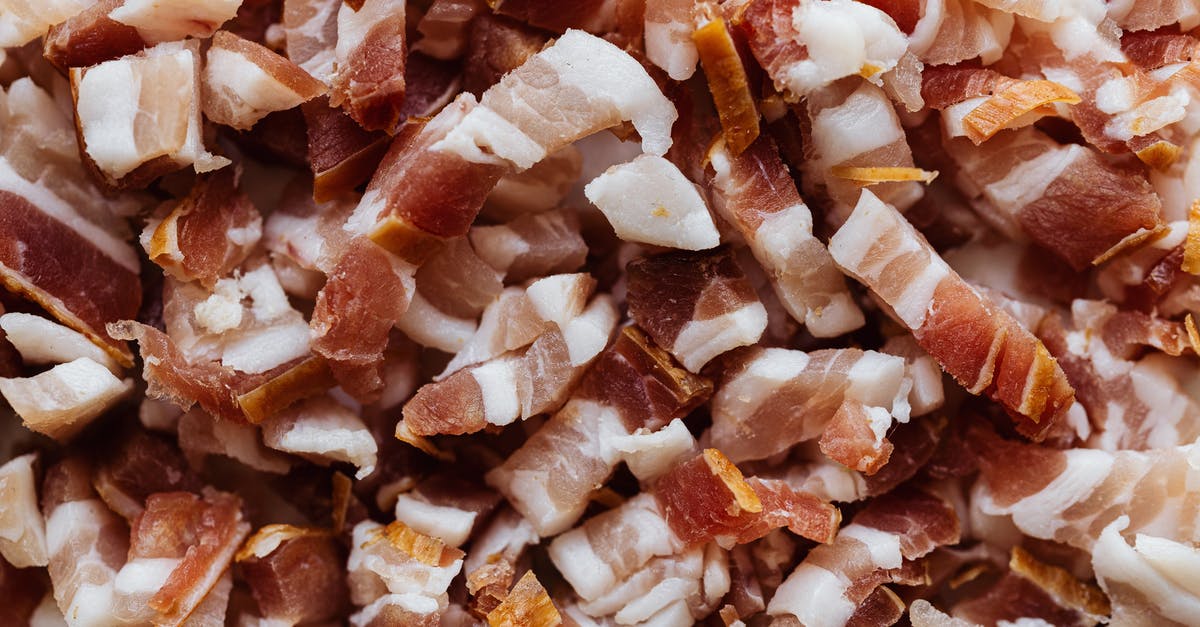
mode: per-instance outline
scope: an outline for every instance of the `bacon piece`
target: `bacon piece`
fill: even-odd
[[[914,627],[975,627],[975,623],[965,620],[951,617],[933,606],[926,600],[918,599],[909,606],[909,617]]]
[[[318,463],[347,462],[359,467],[355,478],[364,478],[375,469],[377,454],[377,444],[367,427],[359,416],[327,395],[322,395],[297,403],[268,419],[262,423],[264,444],[274,449],[308,458]]]
[[[1079,96],[1065,86],[1046,80],[1016,80],[989,69],[978,68],[937,67],[927,69],[923,74],[922,94],[930,105],[942,111],[942,124],[948,137],[966,136],[977,146],[1003,129],[1012,129],[1030,125],[1045,115],[1052,115],[1056,112],[1050,105],[1055,103],[1076,104],[1080,102]]]
[[[227,31],[218,31],[213,38],[213,44],[206,53],[203,88],[203,112],[210,120],[241,130],[247,130],[269,113],[293,108],[322,94],[325,90],[324,85],[289,60],[276,54],[264,46],[241,38]]]
[[[1145,31],[1123,32],[1121,39],[1121,49],[1130,61],[1147,70],[1156,70],[1168,65],[1189,62],[1196,56],[1199,40],[1188,35],[1175,33],[1168,30],[1157,30],[1149,29]]]
[[[61,441],[70,439],[91,422],[114,406],[133,389],[133,381],[118,379],[104,366],[84,357],[58,365],[47,371],[28,378],[0,378],[0,393],[28,428]]]
[[[1156,0],[1148,2],[1115,2],[1107,8],[1107,15],[1126,31],[1152,31],[1161,27],[1179,24],[1185,32],[1200,24],[1200,9],[1191,3],[1177,0]]]
[[[86,358],[105,367],[117,377],[123,372],[121,367],[111,356],[81,333],[42,317],[30,314],[13,312],[0,315],[0,329],[4,334],[4,339],[19,353],[21,362],[28,365],[39,365],[67,363],[81,358]]]
[[[880,421],[876,416],[878,408],[872,408],[856,401],[846,401],[839,406],[822,433],[819,442],[821,451],[832,459],[854,470],[871,476],[887,463],[894,448],[892,444],[876,426]],[[883,419],[890,421],[890,416]]]
[[[501,506],[473,543],[464,563],[468,591],[474,598],[473,602],[476,612],[486,614],[500,604],[508,594],[520,562],[529,547],[538,543],[538,536],[529,522],[513,509]]]
[[[226,276],[246,258],[261,236],[263,219],[247,195],[239,191],[240,168],[224,168],[211,175],[199,178],[187,196],[169,208],[163,217],[149,221],[142,235],[142,244],[150,259],[179,281],[199,280],[206,288],[212,289],[219,278]]]
[[[338,39],[338,23],[339,7],[343,4],[338,0],[283,0],[282,25],[284,29],[287,55],[290,60],[313,77],[327,84],[331,82],[334,72],[335,54],[334,50]]]
[[[438,618],[448,607],[447,588],[462,568],[463,552],[445,545],[439,540],[413,531],[400,522],[394,522],[385,527],[367,519],[356,525],[353,532],[351,553],[348,561],[350,597],[355,606],[367,606],[350,618],[353,623],[365,625],[380,617],[388,617],[401,622],[385,622],[381,624],[436,625]]]
[[[520,172],[511,172],[503,176],[488,195],[482,211],[482,216],[498,221],[511,221],[528,214],[557,208],[571,190],[580,176],[582,167],[582,153],[573,144],[551,154],[530,168]]]
[[[34,467],[37,457],[34,453],[10,459],[0,467],[0,498],[5,505],[0,511],[0,554],[3,562],[18,568],[48,565],[45,521],[38,507],[38,496]]]
[[[250,525],[242,519],[240,498],[206,488],[203,497],[184,492],[155,493],[147,499],[145,511],[132,524],[128,562],[122,567],[115,580],[113,613],[124,621],[147,621],[177,625],[191,617],[227,570],[238,547],[250,531]]]
[[[879,585],[902,575],[905,564],[924,556],[938,546],[957,543],[959,539],[959,523],[952,507],[937,496],[915,489],[905,489],[874,499],[856,516],[853,523],[841,529],[833,543],[816,547],[782,584],[768,606],[767,613],[773,616],[794,616],[804,624],[814,626],[844,624]]]
[[[1092,553],[1092,563],[1098,582],[1111,600],[1113,613],[1111,619],[1113,624],[1146,624],[1174,622],[1186,625],[1200,608],[1200,604],[1193,578],[1198,562],[1197,549],[1189,542],[1181,542],[1155,535],[1138,533],[1131,547],[1123,535],[1132,532],[1129,516],[1123,515],[1105,526]]]
[[[984,514],[1011,516],[1017,527],[1030,536],[1058,541],[1084,550],[1092,550],[1103,529],[1123,514],[1137,514],[1126,535],[1137,532],[1160,533],[1172,540],[1195,541],[1196,529],[1189,521],[1198,507],[1182,492],[1177,492],[1168,486],[1191,480],[1196,471],[1186,462],[1191,448],[1183,447],[1145,451],[1104,451],[1080,448],[1063,451],[1003,440],[994,435],[975,433],[973,448],[979,455],[982,480],[976,489],[974,503]]]
[[[540,213],[528,213],[504,224],[492,226],[476,226],[471,229],[469,237],[476,254],[502,275],[508,282],[520,282],[534,277],[575,271],[584,264],[588,248],[580,233],[579,219],[576,213],[565,210],[553,210]]]
[[[908,421],[907,388],[903,360],[898,357],[854,349],[821,350],[810,353],[773,348],[759,349],[748,352],[739,365],[729,369],[713,400],[712,444],[727,454],[735,462],[765,458],[784,451],[799,442],[818,438],[829,427],[840,407],[847,402],[853,402],[869,415],[873,442],[878,440],[894,418]]]
[[[223,23],[235,17],[243,0],[203,0],[198,2],[189,0],[124,0],[121,5],[108,13],[110,19],[134,28],[148,45],[188,38],[206,38],[212,36]]]
[[[67,74],[72,67],[87,67],[127,55],[134,54],[149,46],[137,29],[112,19],[109,14],[124,4],[124,0],[99,0],[75,12],[49,29],[44,41],[44,57],[62,73]]]
[[[471,20],[468,35],[465,39],[465,56],[463,72],[463,89],[479,97],[505,75],[520,66],[544,47],[549,39],[544,32],[512,19],[499,15],[485,12]],[[462,0],[452,0],[447,4],[458,4]]]
[[[697,372],[713,358],[732,349],[757,342],[766,326],[766,310],[727,249],[703,253],[670,252],[634,260],[628,264],[628,304],[631,318],[650,335],[659,346],[665,347],[689,370]]]
[[[546,590],[538,580],[531,569],[516,583],[503,602],[486,615],[490,625],[504,626],[511,625],[528,625],[532,627],[554,627],[562,623],[561,616],[553,604]]]
[[[407,54],[405,36],[405,2],[395,0],[361,0],[340,3],[337,15],[337,41],[334,51],[334,71],[331,81],[330,101],[332,106],[340,106],[365,129],[391,132],[401,120],[400,111],[405,95],[405,62]]]
[[[134,431],[130,435],[121,438],[116,446],[104,452],[94,472],[93,487],[110,509],[131,523],[144,511],[146,499],[153,493],[179,491],[199,491],[201,486],[177,447],[165,440],[142,431]]]
[[[716,17],[697,27],[691,35],[721,122],[724,140],[733,155],[737,156],[759,136],[759,113],[749,86],[747,74],[733,39],[722,17]]]
[[[438,59],[448,60],[461,57],[468,47],[468,33],[478,20],[487,19],[490,14],[483,10],[485,5],[479,0],[434,0],[422,16],[417,25],[417,31],[422,35],[411,48],[414,52],[418,51]]]
[[[198,43],[167,42],[135,54],[87,68],[72,68],[70,74],[81,154],[91,169],[106,185],[120,189],[142,187],[161,175],[191,166],[199,173],[226,167],[231,161],[206,151],[201,136],[201,97]],[[131,83],[137,85],[136,89],[128,89]]]
[[[364,130],[341,109],[330,107],[327,98],[318,98],[305,103],[301,107],[306,124],[309,165],[313,174],[313,198],[320,203],[332,201],[340,195],[350,191],[369,179],[388,149],[388,135],[382,132],[371,133]]]
[[[1034,439],[1041,439],[1072,405],[1075,394],[1057,362],[1034,336],[963,281],[896,210],[865,191],[849,221],[830,239],[830,252],[839,265],[868,286],[889,306],[906,327],[913,330],[916,341],[972,394],[985,394],[1003,405],[1016,421],[1018,430]]]
[[[483,260],[466,237],[460,237],[450,241],[421,266],[415,276],[415,289],[408,309],[398,323],[397,327],[417,343],[453,353],[460,351],[476,331],[475,320],[501,292],[503,275]]]
[[[221,455],[237,461],[254,470],[275,474],[285,474],[293,467],[294,459],[282,453],[266,447],[263,443],[260,430],[251,425],[226,420],[210,414],[199,408],[192,408],[179,418],[177,428],[179,445],[192,466],[203,467],[206,455]]]
[[[90,484],[88,465],[79,458],[68,458],[47,470],[42,487],[42,509],[45,516],[47,537],[56,539],[48,544],[48,570],[55,601],[63,616],[70,616],[80,624],[107,624],[111,619],[114,580],[125,562],[129,546],[129,536],[125,522],[112,513],[96,495]]]
[[[348,604],[348,593],[342,559],[342,550],[328,531],[320,529],[274,524],[259,528],[245,543],[236,555],[236,561],[265,619],[295,624],[330,620]]]
[[[679,367],[667,352],[656,346],[637,327],[624,327],[611,348],[603,353],[585,376],[572,399],[502,464],[486,476],[488,483],[500,490],[543,537],[565,531],[583,512],[592,489],[606,481],[623,457],[620,447],[622,436],[627,438],[636,432],[655,433],[704,402],[711,393],[711,382]]]
[[[879,84],[881,74],[895,67],[906,48],[905,36],[888,15],[869,5],[845,0],[822,2],[810,0],[753,0],[745,3],[733,3],[741,13],[733,19],[747,30],[750,49],[772,79],[776,90],[789,93],[791,98],[796,99],[846,76],[859,75]]]
[[[449,546],[457,547],[466,542],[476,524],[486,518],[502,500],[499,494],[468,481],[444,476],[435,476],[424,481],[411,491],[398,495],[395,509],[396,518],[415,531],[440,539]]]
[[[399,120],[423,119],[431,117],[451,102],[462,90],[462,71],[457,63],[437,59],[419,52],[413,52],[408,55],[405,64],[405,96],[400,111]]]
[[[983,5],[969,0],[928,0],[921,4],[919,18],[909,32],[909,50],[928,66],[952,65],[979,57],[983,64],[988,65],[998,60],[1009,42],[1015,19],[1010,14],[990,9]]]
[[[658,156],[643,154],[630,162],[613,166],[587,184],[584,194],[606,217],[619,238],[627,241],[690,250],[702,250],[716,247],[720,242],[719,235],[703,199],[694,185],[670,161]]]
[[[836,267],[823,244],[812,235],[812,215],[800,196],[771,139],[763,136],[735,156],[723,142],[716,142],[707,155],[713,170],[711,181],[715,210],[747,240],[755,257],[771,277],[772,287],[789,314],[817,337],[832,337],[860,327],[864,317],[846,287],[844,277]]]
[[[86,9],[90,3],[83,0],[51,0],[47,2],[32,4],[19,0],[4,3],[3,9],[0,13],[0,48],[20,47],[44,35],[53,26]]]
[[[647,0],[644,17],[644,32],[646,56],[649,61],[665,71],[673,80],[684,81],[693,75],[699,57],[697,46],[693,43],[692,36],[695,27],[695,3],[691,0]]]

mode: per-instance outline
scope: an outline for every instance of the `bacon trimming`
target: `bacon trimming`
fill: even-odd
[[[242,130],[247,130],[269,113],[290,109],[324,93],[325,86],[289,60],[256,43],[247,40],[227,31],[219,31],[213,38],[213,44],[206,53],[203,89],[203,110],[206,117],[214,122]]]
[[[696,28],[696,3],[691,0],[647,0],[645,4],[644,23],[645,52],[648,60],[662,69],[674,80],[683,81],[691,77],[694,72],[699,57],[697,48],[692,39],[693,32]]]
[[[520,66],[544,47],[548,40],[547,34],[518,21],[503,16],[485,12],[471,21],[465,44],[465,55],[463,67],[463,89],[478,96],[497,83],[504,75]],[[461,0],[452,0],[455,4]]]
[[[36,454],[27,454],[10,460],[0,467],[0,499],[5,505],[0,511],[0,560],[17,568],[48,565],[45,521],[38,507],[38,496],[34,465],[37,460]]]
[[[538,535],[527,520],[513,509],[502,506],[472,544],[464,562],[464,572],[467,577],[468,592],[472,595],[475,612],[487,614],[506,597],[528,548],[538,542]]]
[[[133,380],[116,378],[106,367],[86,357],[54,366],[49,370],[28,378],[0,378],[0,393],[28,428],[61,441],[69,440],[95,419],[110,409],[133,389]]]
[[[477,523],[483,521],[502,500],[499,494],[466,480],[443,476],[425,480],[414,489],[398,496],[395,509],[397,519],[415,531],[437,538],[452,547],[459,547],[468,539]]]
[[[1150,451],[1103,451],[1092,449],[1057,450],[1004,440],[992,434],[977,433],[972,447],[980,454],[981,479],[972,500],[985,514],[1010,516],[1018,528],[1028,535],[1063,543],[1085,550],[1092,550],[1102,531],[1121,515],[1135,516],[1125,535],[1141,532],[1157,534],[1172,540],[1194,542],[1198,536],[1194,520],[1199,503],[1182,487],[1196,480],[1197,471],[1188,463],[1191,447],[1166,448]]]
[[[487,475],[487,482],[499,489],[543,537],[556,534],[568,528],[583,512],[594,487],[605,483],[619,462],[638,449],[631,440],[639,433],[661,433],[663,428],[709,398],[712,383],[679,367],[667,352],[656,346],[637,327],[625,327],[584,377],[571,400],[503,463]]]
[[[983,64],[990,64],[999,59],[1010,38],[1014,23],[1013,15],[993,10],[971,0],[927,0],[919,5],[920,14],[909,33],[909,50],[928,66],[951,65],[979,57]]]
[[[351,551],[348,563],[350,599],[357,606],[367,606],[351,618],[352,624],[367,625],[374,619],[390,617],[394,623],[384,620],[376,624],[434,625],[448,606],[447,588],[462,568],[463,552],[444,545],[440,540],[415,532],[398,521],[385,526],[367,519],[356,525],[353,530]]]
[[[766,310],[727,249],[703,253],[669,252],[634,260],[627,265],[628,281],[627,301],[631,318],[654,339],[656,344],[666,348],[689,370],[697,372],[713,358],[735,348],[757,342],[766,326]]]
[[[236,555],[237,564],[252,593],[260,611],[266,619],[294,624],[324,621],[335,617],[348,604],[348,591],[346,583],[342,549],[328,530],[280,524],[273,524],[258,529],[245,543]]]
[[[738,155],[759,136],[759,112],[749,85],[749,79],[733,38],[723,18],[715,17],[697,28],[691,35],[701,63],[721,124],[725,141],[734,156]]]
[[[939,546],[958,543],[959,539],[959,522],[953,508],[939,497],[918,489],[910,488],[898,490],[872,500],[854,519],[853,523],[841,529],[833,543],[816,547],[778,589],[766,611],[773,616],[794,616],[804,624],[814,627],[844,624],[879,585],[898,577],[903,579],[905,566]]]
[[[219,279],[226,276],[248,256],[261,237],[263,219],[247,195],[239,190],[240,168],[229,167],[207,176],[198,178],[188,195],[172,206],[166,205],[162,216],[149,221],[141,237],[141,243],[151,261],[162,267],[166,273],[181,281],[197,280],[210,290]]]
[[[341,109],[330,107],[327,98],[318,98],[301,105],[305,121],[309,163],[313,176],[313,197],[318,202],[329,202],[342,194],[348,192],[369,179],[388,148],[390,138],[383,132],[372,133],[364,130]]]
[[[908,46],[905,36],[887,14],[869,5],[845,0],[824,1],[804,0],[746,0],[727,3],[722,7],[728,17],[748,32],[747,39],[750,49],[774,82],[776,90],[788,93],[792,99],[798,99],[843,77],[858,75],[879,84],[881,74],[895,67]]]
[[[703,250],[712,248],[720,244],[720,237],[706,204],[695,185],[671,162],[659,156],[644,154],[630,162],[613,166],[587,184],[584,194],[605,216],[621,240],[687,250]]]
[[[711,432],[712,444],[736,462],[766,458],[786,450],[797,443],[818,438],[829,427],[840,407],[849,402],[868,415],[870,434],[862,434],[869,441],[882,446],[883,436],[894,419],[908,421],[907,398],[910,384],[901,358],[876,352],[851,349],[818,350],[810,353],[776,348],[755,348],[740,356],[740,361],[727,369],[712,403],[713,427]]]
[[[168,492],[151,495],[146,502],[146,510],[132,523],[128,560],[117,575],[114,584],[113,615],[125,621],[145,621],[171,625],[180,625],[192,616],[229,567],[240,544],[250,532],[250,526],[242,517],[240,497],[206,488],[203,497],[184,492]]]
[[[330,101],[333,106],[340,106],[366,130],[393,131],[401,120],[400,111],[405,95],[404,67],[407,55],[405,32],[405,2],[394,0],[360,0],[340,3],[337,15],[337,42],[334,48],[334,71],[330,81]]]
[[[82,0],[52,0],[47,2],[31,4],[20,0],[5,2],[0,15],[0,48],[6,48],[22,46],[45,34],[53,26],[84,10],[89,6],[89,2]]]
[[[1200,609],[1200,597],[1195,590],[1193,574],[1200,558],[1193,542],[1182,542],[1151,533],[1134,535],[1132,547],[1123,535],[1132,533],[1129,515],[1123,515],[1105,526],[1092,552],[1092,564],[1098,581],[1112,602],[1111,624],[1188,624]]]
[[[502,274],[483,260],[473,245],[464,236],[449,241],[419,268],[415,276],[415,288],[410,305],[396,326],[419,344],[456,354],[472,337],[476,329],[475,320],[503,289]]]
[[[90,485],[88,465],[79,458],[68,458],[47,470],[42,486],[42,509],[46,519],[47,538],[56,540],[48,543],[48,570],[56,604],[64,616],[70,616],[79,624],[109,624],[116,575],[125,563],[129,545],[128,529],[123,520],[111,512],[97,496]]]
[[[485,11],[485,4],[479,0],[434,0],[425,11],[417,25],[417,30],[422,36],[410,47],[414,51],[418,51],[438,59],[454,59],[462,56],[467,47],[468,32],[478,20],[487,19],[489,13]]]
[[[201,485],[177,447],[163,439],[145,432],[137,431],[123,439],[111,450],[104,452],[95,468],[92,483],[97,493],[110,509],[131,523],[144,511],[146,499],[154,493],[180,491],[199,491]]]
[[[771,286],[789,314],[817,337],[832,337],[860,327],[864,321],[862,313],[846,286],[844,277],[834,264],[825,247],[812,233],[813,219],[770,137],[760,137],[739,154],[727,148],[724,142],[716,142],[707,155],[712,168],[711,189],[714,207],[728,224],[732,225],[749,245],[755,257],[771,279]]]
[[[523,281],[534,277],[574,271],[584,264],[588,248],[580,233],[579,219],[576,213],[569,210],[553,210],[539,213],[528,213],[501,225],[473,227],[469,234],[470,241],[478,255],[510,283]]]
[[[839,265],[868,286],[914,334],[916,341],[972,394],[985,394],[1002,405],[1013,417],[1019,432],[1038,440],[1068,411],[1075,395],[1062,370],[1040,341],[959,277],[899,213],[865,190],[853,214],[830,240],[830,252]]]
[[[81,155],[95,175],[108,186],[122,189],[143,187],[159,176],[190,166],[200,173],[222,168],[230,163],[229,159],[207,152],[201,134],[201,92],[199,43],[166,42],[141,52],[86,68],[71,68],[70,75]]]
[[[50,365],[70,362],[80,358],[86,358],[107,368],[115,375],[120,376],[123,372],[121,366],[103,349],[90,341],[85,335],[48,319],[31,314],[15,312],[0,314],[0,328],[6,341],[20,355],[20,362],[26,365]]]
[[[358,467],[357,478],[364,478],[375,469],[377,458],[377,445],[366,425],[357,414],[327,395],[322,395],[297,403],[261,423],[264,444],[274,449],[301,456],[321,463],[346,462]]]
[[[177,428],[178,442],[191,466],[202,468],[208,455],[221,455],[237,461],[249,468],[262,472],[283,475],[291,469],[295,460],[289,456],[267,447],[262,441],[261,431],[253,426],[228,420],[212,415],[200,408],[193,408],[178,418]]]
[[[557,208],[571,190],[582,171],[582,152],[572,144],[551,154],[530,168],[520,172],[512,172],[503,176],[488,195],[481,213],[483,217],[498,221],[511,221],[528,214]]]

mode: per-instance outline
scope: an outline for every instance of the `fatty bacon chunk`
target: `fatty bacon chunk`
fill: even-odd
[[[405,2],[401,0],[361,0],[339,3],[337,11],[337,38],[334,50],[334,70],[331,80],[330,105],[343,107],[364,129],[391,131],[402,121],[401,110],[405,95],[406,27]]]
[[[241,130],[247,130],[268,114],[292,108],[324,93],[325,86],[289,60],[276,54],[267,48],[226,31],[219,31],[213,38],[213,45],[206,51],[203,87],[203,112],[209,120]]]
[[[896,211],[865,190],[852,215],[830,240],[830,252],[841,267],[867,285],[913,333],[918,343],[971,394],[986,394],[1005,408],[1021,433],[1035,440],[1042,440],[1053,425],[1064,417],[1074,401],[1074,392],[1062,370],[1045,346],[1015,319],[969,285],[943,261],[919,232]]]

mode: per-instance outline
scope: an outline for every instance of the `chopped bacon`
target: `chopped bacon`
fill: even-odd
[[[437,538],[454,547],[461,546],[471,534],[477,523],[482,522],[502,500],[500,495],[470,481],[441,476],[436,476],[424,481],[411,491],[398,495],[395,509],[396,518],[415,531]]]
[[[294,459],[263,444],[260,430],[251,425],[231,421],[212,415],[200,408],[193,408],[179,417],[176,429],[180,447],[193,467],[203,467],[207,455],[221,455],[237,461],[254,470],[276,474],[285,474],[293,467]]]
[[[153,493],[179,491],[200,491],[200,484],[177,447],[162,438],[137,430],[129,437],[120,439],[119,444],[112,449],[104,452],[94,472],[93,485],[102,500],[116,513],[131,523],[144,511],[146,499]]]
[[[927,0],[921,4],[920,19],[916,21],[909,37],[909,50],[928,66],[952,65],[978,57],[986,65],[999,59],[1011,36],[1015,19],[1009,14],[988,8],[982,4],[969,0]]]
[[[755,257],[770,277],[772,287],[789,314],[817,337],[837,336],[861,326],[864,321],[862,314],[846,286],[844,277],[834,264],[825,247],[812,233],[813,223],[811,213],[801,198],[770,137],[760,137],[738,155],[721,142],[715,143],[707,155],[713,171],[711,182],[715,210],[747,240]]]
[[[27,365],[61,364],[85,357],[107,368],[115,375],[120,376],[124,371],[111,356],[81,333],[45,318],[31,314],[15,312],[0,314],[0,327],[5,339],[20,356],[20,361]]]
[[[396,0],[361,0],[340,3],[337,15],[337,41],[334,51],[334,71],[331,80],[330,102],[334,106],[340,106],[365,129],[392,132],[401,121],[400,111],[405,95],[405,81],[404,70],[407,53],[405,37],[405,2]]]
[[[640,432],[651,433],[658,432],[706,400],[712,390],[710,382],[679,367],[668,353],[655,345],[637,327],[624,327],[612,346],[602,354],[580,384],[574,397],[501,465],[487,474],[487,481],[505,494],[511,504],[526,517],[541,536],[548,536],[566,530],[583,512],[592,489],[606,481],[622,458],[621,442]]]
[[[1200,8],[1189,2],[1178,0],[1151,0],[1139,2],[1113,2],[1108,6],[1107,14],[1116,24],[1127,32],[1135,31],[1129,34],[1139,35],[1138,31],[1153,31],[1158,28],[1179,24],[1185,32],[1200,23]],[[1126,48],[1122,37],[1122,49]]]
[[[47,565],[47,549],[45,521],[38,507],[38,493],[34,467],[37,457],[34,453],[12,458],[0,467],[0,499],[6,505],[0,511],[0,561],[18,568]]]
[[[19,0],[4,2],[0,11],[0,48],[6,48],[22,46],[45,34],[49,28],[88,8],[89,2],[82,0],[53,0],[32,4]]]
[[[463,552],[444,545],[440,540],[415,532],[400,522],[393,522],[385,527],[367,519],[355,526],[352,536],[352,546],[348,564],[351,601],[357,606],[367,606],[350,620],[355,624],[369,624],[374,617],[391,615],[400,618],[401,622],[385,622],[381,624],[434,625],[448,606],[447,588],[463,567]]]
[[[95,419],[113,407],[134,388],[130,379],[122,380],[113,375],[108,368],[86,357],[82,357],[72,361],[57,365],[49,370],[28,378],[0,378],[0,393],[28,428],[61,441],[69,440]]]
[[[1198,55],[1200,42],[1192,36],[1172,32],[1168,29],[1126,32],[1122,34],[1121,43],[1122,52],[1134,63],[1146,70],[1156,70],[1171,64],[1188,62]]]
[[[503,276],[507,282],[519,282],[535,277],[575,271],[584,264],[588,248],[580,233],[579,217],[573,212],[562,209],[537,213],[527,213],[502,225],[473,227],[468,235],[475,253]]]
[[[865,190],[854,213],[830,241],[830,252],[839,265],[868,286],[893,310],[895,316],[914,333],[917,342],[972,394],[985,393],[1002,404],[1015,420],[1019,431],[1038,440],[1066,413],[1074,401],[1074,392],[1057,362],[1032,334],[961,279],[898,212]]]
[[[460,351],[476,330],[475,320],[503,289],[502,281],[503,275],[487,263],[464,236],[449,241],[419,268],[415,276],[415,289],[408,309],[397,325],[406,335],[421,345],[434,347],[452,353]]]
[[[143,187],[161,175],[191,166],[199,173],[226,167],[231,161],[207,152],[201,136],[201,92],[199,43],[193,43],[167,42],[141,52],[87,68],[72,68],[70,74],[81,153],[90,168],[105,185],[121,189]]]
[[[479,97],[499,81],[504,75],[520,66],[544,47],[549,39],[544,32],[507,17],[485,12],[471,21],[465,44],[465,56],[463,72],[463,89]],[[452,0],[451,4],[457,4],[462,0]]]
[[[313,198],[318,202],[327,202],[369,180],[389,146],[387,134],[382,132],[372,133],[364,130],[341,109],[330,107],[327,98],[318,98],[301,105],[306,125],[308,158],[313,177]]]
[[[720,243],[719,234],[706,205],[695,185],[671,162],[659,156],[644,154],[630,162],[613,166],[587,184],[584,195],[605,215],[620,240],[688,250],[711,249]]]
[[[199,280],[204,286],[211,289],[219,278],[225,277],[249,255],[262,234],[262,217],[248,197],[238,189],[239,168],[231,167],[198,179],[189,194],[169,209],[163,217],[149,222],[142,236],[142,244],[150,259],[179,281]]]
[[[260,528],[245,543],[236,555],[237,564],[253,595],[264,618],[295,624],[328,620],[337,615],[348,604],[348,590],[346,584],[342,549],[327,530],[274,524]]]
[[[902,575],[905,564],[923,556],[939,546],[957,543],[959,539],[959,522],[952,507],[941,498],[920,490],[911,488],[893,492],[873,500],[855,518],[852,524],[842,528],[833,543],[816,547],[782,584],[768,606],[767,612],[773,616],[792,615],[806,625],[842,625],[879,585]]]
[[[1077,104],[1081,99],[1069,89],[1053,81],[1037,80],[1018,81],[986,68],[952,67],[933,67],[925,70],[922,83],[922,95],[928,105],[942,111],[942,123],[948,137],[966,136],[977,146],[1000,131],[1030,125],[1042,116],[1054,113],[1052,103]]]
[[[552,153],[529,169],[504,175],[487,197],[481,215],[495,221],[511,221],[528,214],[557,208],[571,190],[580,176],[582,167],[582,153],[573,144]]]
[[[1092,553],[1092,564],[1097,580],[1112,602],[1111,624],[1165,624],[1169,622],[1188,623],[1200,609],[1200,599],[1192,583],[1200,555],[1192,541],[1182,542],[1151,533],[1137,533],[1131,546],[1125,538],[1132,533],[1130,517],[1124,514],[1105,526]]]
[[[414,52],[418,51],[438,59],[454,59],[462,56],[467,47],[468,31],[480,20],[487,19],[490,14],[484,10],[486,5],[480,0],[434,0],[417,23],[417,31],[422,35],[411,48]]]
[[[497,607],[486,615],[490,625],[505,626],[527,625],[531,627],[554,627],[562,623],[561,617],[550,598],[546,590],[538,580],[531,569],[517,582],[504,600]]]
[[[854,349],[819,350],[810,353],[776,348],[758,348],[743,354],[739,365],[729,368],[714,397],[712,408],[713,421],[712,444],[724,452],[735,462],[765,458],[786,450],[798,442],[816,439],[829,429],[842,406],[850,402],[867,416],[869,433],[857,435],[866,439],[868,449],[883,447],[883,435],[894,419],[908,420],[908,387],[903,360],[894,356]]]
[[[647,0],[645,5],[644,24],[644,45],[647,59],[665,71],[673,80],[684,81],[691,77],[694,72],[699,56],[696,46],[692,39],[695,23],[696,3],[692,0]]]
[[[464,564],[468,590],[474,598],[473,602],[476,610],[483,613],[489,612],[505,598],[512,583],[521,559],[526,555],[528,547],[538,543],[538,535],[527,520],[513,509],[502,506],[472,544]]]
[[[289,60],[256,43],[239,37],[227,31],[219,31],[213,38],[213,45],[206,51],[203,90],[203,110],[206,117],[214,122],[242,130],[248,129],[269,113],[290,109],[324,93],[325,86]]]
[[[673,252],[637,259],[628,264],[628,304],[631,318],[660,346],[665,347],[689,370],[697,372],[713,358],[735,348],[756,343],[766,326],[766,311],[728,250],[701,253]]]
[[[262,423],[264,444],[276,450],[298,455],[323,463],[333,461],[348,462],[358,467],[357,478],[364,478],[375,469],[377,456],[377,444],[367,427],[359,416],[327,395],[322,395],[300,402],[280,412]]]
[[[715,17],[695,30],[691,35],[706,77],[721,124],[725,142],[732,154],[736,157],[759,136],[759,113],[751,92],[746,71],[732,35],[721,17]]]

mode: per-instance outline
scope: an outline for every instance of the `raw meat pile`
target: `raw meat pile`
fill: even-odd
[[[0,396],[0,625],[466,626],[984,626],[1200,625],[1200,331],[1200,105],[1200,4],[1178,0],[0,0]]]

